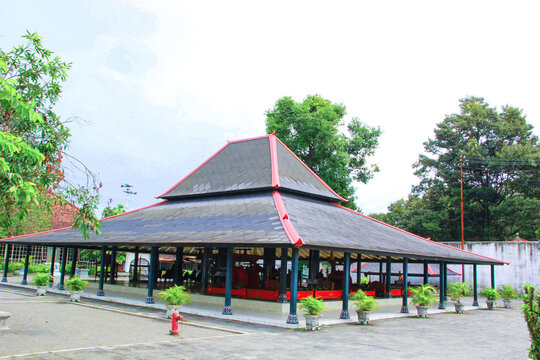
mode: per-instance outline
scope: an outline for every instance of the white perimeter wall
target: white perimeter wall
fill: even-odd
[[[540,285],[540,244],[536,242],[465,242],[465,250],[489,257],[505,261],[511,265],[495,266],[495,282],[497,287],[507,282],[517,289],[524,283],[528,282],[534,285]],[[482,288],[491,286],[490,265],[478,265],[478,277],[479,287]],[[472,281],[472,265],[465,265],[465,281]],[[461,273],[461,265],[448,265],[453,270]],[[461,248],[461,243],[457,242],[447,242],[446,244]]]

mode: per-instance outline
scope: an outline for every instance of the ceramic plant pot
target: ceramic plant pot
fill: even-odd
[[[178,311],[178,310],[180,306],[178,305],[173,305],[167,304],[166,307],[167,308],[166,317],[167,319],[171,319],[174,311]]]
[[[47,289],[47,287],[45,286],[37,286],[36,291],[36,295],[39,296],[45,296]]]
[[[494,308],[495,301],[493,300],[486,300],[487,308],[489,310],[493,310]]]
[[[504,308],[511,308],[511,299],[503,299]]]
[[[70,301],[73,302],[80,302],[80,299],[82,291],[72,291],[74,292],[70,292]]]
[[[456,302],[455,304],[454,302],[455,308],[455,310],[457,314],[463,314],[464,310],[464,305],[461,303]]]
[[[424,306],[416,305],[417,310],[417,314],[419,318],[420,317],[426,318],[427,316],[427,311],[429,307],[428,306]]]
[[[320,315],[305,315],[306,325],[306,330],[314,331],[320,329]]]
[[[365,325],[369,324],[369,311],[356,311],[358,316],[358,319],[357,323],[360,324]]]

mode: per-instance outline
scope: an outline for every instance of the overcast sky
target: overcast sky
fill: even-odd
[[[300,102],[309,94],[317,94],[347,107],[347,119],[356,116],[368,125],[381,127],[383,134],[374,160],[382,170],[368,184],[357,186],[358,204],[365,213],[384,211],[390,203],[408,195],[412,184],[417,182],[411,166],[423,149],[422,143],[433,135],[433,130],[445,115],[458,112],[458,100],[468,95],[482,96],[493,106],[512,105],[523,109],[537,134],[540,126],[540,26],[539,1],[231,1],[53,1],[0,0],[0,48],[5,51],[22,42],[21,36],[26,30],[38,32],[43,38],[45,46],[73,65],[56,110],[63,119],[83,119],[70,124],[72,135],[70,152],[90,167],[103,182],[102,208],[111,197],[114,204],[127,202],[119,186],[125,183],[134,184],[137,195],[130,197],[129,209],[155,203],[154,197],[168,189],[230,140],[265,134],[264,114],[280,97],[289,96]]]

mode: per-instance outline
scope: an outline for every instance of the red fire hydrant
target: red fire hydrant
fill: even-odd
[[[182,316],[176,311],[175,310],[172,314],[172,327],[169,334],[178,336],[180,332],[179,325],[179,321],[182,320],[183,320],[183,316]]]

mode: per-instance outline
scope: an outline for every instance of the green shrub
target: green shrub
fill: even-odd
[[[44,264],[37,264],[31,263],[29,264],[28,273],[45,273],[50,271],[50,266],[48,266]]]
[[[517,292],[514,288],[512,288],[510,284],[505,284],[501,286],[498,291],[500,296],[504,299],[506,300],[515,299],[518,297]]]
[[[411,301],[414,304],[418,306],[432,306],[437,300],[435,295],[437,291],[432,285],[426,284],[421,284],[420,286],[407,288],[409,292],[410,290],[412,296]]]
[[[159,293],[159,298],[163,300],[166,303],[170,305],[180,305],[191,304],[192,302],[191,296],[186,292],[186,288],[183,286],[174,285],[166,290]]]
[[[51,273],[37,273],[34,277],[32,281],[32,283],[36,285],[37,286],[46,286],[51,282],[53,278],[50,274]]]
[[[306,315],[320,315],[322,311],[326,310],[327,308],[323,303],[323,299],[317,299],[312,296],[308,296],[308,297],[302,299],[299,304],[298,307],[303,310]]]
[[[20,262],[10,262],[8,266],[8,272],[13,272],[18,271],[24,267],[24,264]]]
[[[366,295],[364,291],[360,289],[350,297],[352,298],[350,299],[355,300],[355,305],[358,311],[370,311],[378,308],[378,302],[373,298],[375,297]]]
[[[540,357],[540,290],[536,290],[534,286],[528,283],[523,284],[524,293],[521,298],[523,300],[522,311],[529,331],[531,342],[531,346],[529,349],[529,358],[538,360]]]
[[[447,293],[451,300],[457,302],[457,303],[461,303],[461,298],[463,298],[472,294],[472,291],[470,287],[473,284],[470,282],[462,282],[458,283],[451,283],[449,284],[447,289]]]
[[[66,281],[65,286],[68,290],[75,292],[78,292],[83,290],[88,284],[88,282],[83,280],[76,276],[72,277]]]
[[[487,300],[491,300],[492,301],[496,300],[501,297],[500,296],[496,289],[490,288],[492,287],[487,287],[480,292],[479,295],[487,298]]]

